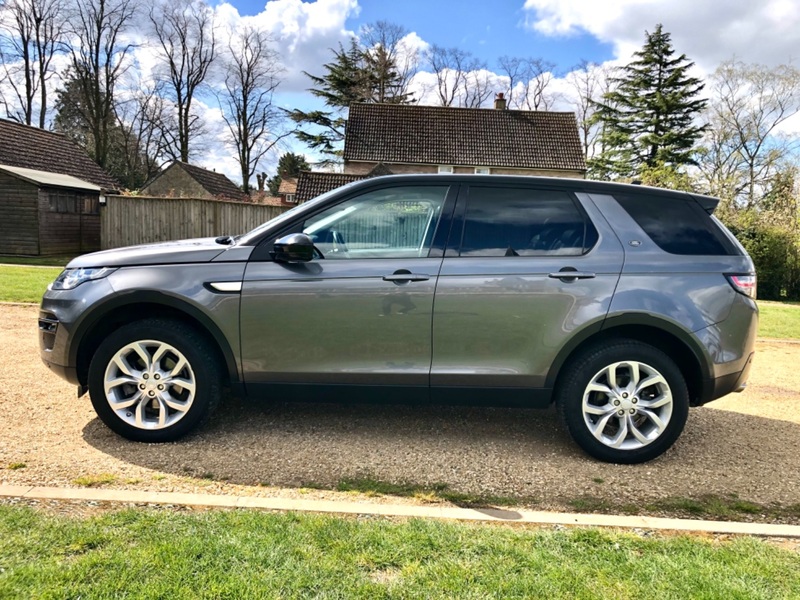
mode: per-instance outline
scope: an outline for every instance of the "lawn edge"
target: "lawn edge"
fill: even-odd
[[[597,514],[566,513],[490,508],[465,508],[457,507],[378,504],[342,501],[186,493],[20,486],[0,484],[0,497],[25,499],[108,502],[116,503],[157,504],[223,508],[244,508],[282,511],[438,519],[449,520],[591,527],[605,527],[621,529],[642,529],[696,533],[746,535],[763,537],[800,538],[800,526],[792,525],[684,519],[657,517]]]

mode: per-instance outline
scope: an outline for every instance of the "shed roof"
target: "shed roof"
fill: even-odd
[[[460,108],[427,106],[354,103],[350,106],[343,154],[345,161],[360,161],[394,163],[412,163],[584,171],[586,167],[574,113],[562,112]]]
[[[46,186],[85,190],[100,192],[101,187],[87,181],[68,175],[33,169],[12,166],[0,164],[0,171],[5,172],[22,179],[41,186]]]
[[[120,184],[91,159],[85,150],[62,134],[49,131],[3,119],[0,119],[0,164],[50,173],[67,175],[93,184],[105,190],[116,190],[120,188]]]

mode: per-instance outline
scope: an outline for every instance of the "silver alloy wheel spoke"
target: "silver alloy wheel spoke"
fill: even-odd
[[[672,402],[671,394],[665,393],[660,396],[654,399],[650,400],[646,400],[640,399],[639,401],[640,407],[645,408],[658,408]]]
[[[610,445],[615,448],[619,448],[625,440],[627,436],[628,432],[628,420],[626,417],[618,418],[619,426],[619,430],[616,436],[611,440]]]
[[[582,401],[582,411],[585,424],[595,438],[608,447],[624,450],[634,450],[650,444],[661,436],[669,424],[673,408],[673,399],[669,385],[664,376],[656,369],[642,362],[628,360],[613,363],[598,371],[586,386]]]
[[[615,412],[616,408],[611,404],[607,404],[603,406],[585,405],[584,411],[590,414],[599,415],[604,415]]]
[[[138,340],[123,347],[110,359],[105,372],[104,383],[105,396],[110,406],[121,420],[137,428],[149,430],[160,429],[172,426],[186,415],[192,406],[197,391],[197,382],[191,365],[181,351],[167,343],[156,340]],[[141,370],[132,365],[142,365]]]
[[[637,426],[632,418],[628,415],[626,419],[628,429],[636,439],[644,445],[648,444],[649,442],[647,438],[640,430]]]
[[[634,393],[639,394],[642,390],[657,384],[661,383],[666,385],[666,380],[660,374],[649,377],[643,380],[639,381],[635,388]]]
[[[609,421],[614,415],[614,412],[608,414],[598,421],[597,425],[592,430],[593,435],[599,440],[603,442],[603,433],[605,428]]]

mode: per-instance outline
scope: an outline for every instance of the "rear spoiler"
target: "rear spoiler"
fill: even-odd
[[[710,215],[714,212],[720,201],[719,199],[714,197],[698,194],[690,194],[694,199],[703,209],[706,212]]]

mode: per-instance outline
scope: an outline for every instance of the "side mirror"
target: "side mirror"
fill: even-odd
[[[311,261],[314,257],[314,245],[309,236],[303,233],[294,233],[285,236],[275,241],[272,254],[275,261],[280,262],[306,262]]]

